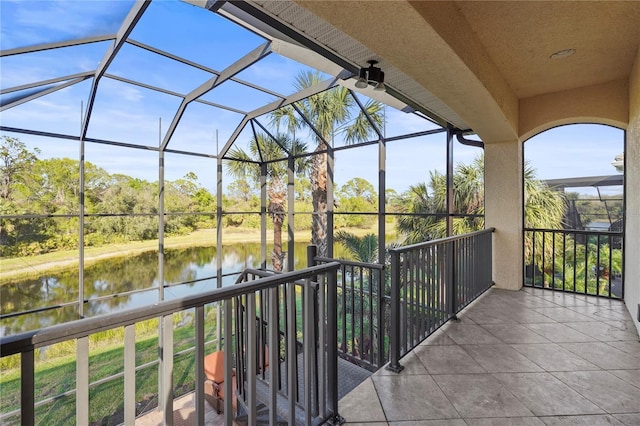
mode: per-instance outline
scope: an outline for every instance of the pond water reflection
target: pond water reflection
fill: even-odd
[[[78,268],[43,274],[39,277],[16,281],[0,286],[0,313],[4,316],[21,312],[55,306],[59,308],[24,315],[5,317],[0,320],[0,335],[10,335],[78,319]],[[146,252],[138,255],[101,260],[84,268],[84,297],[89,300],[84,306],[84,316],[93,316],[146,305],[157,302],[159,297],[158,260],[156,252]],[[217,285],[216,247],[194,247],[184,249],[166,250],[164,266],[165,286],[165,301],[215,289]],[[239,272],[247,268],[256,268],[260,266],[260,243],[243,243],[223,247],[222,274],[233,274],[222,278],[222,286],[233,284]],[[305,267],[301,262],[306,262],[304,255],[308,243],[297,243],[295,249],[295,268]],[[186,281],[197,281],[186,284],[172,285]],[[133,291],[134,293],[119,296],[114,295]]]

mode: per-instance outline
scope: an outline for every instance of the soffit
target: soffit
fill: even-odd
[[[315,15],[304,7],[293,2],[287,1],[254,0],[250,2],[259,7],[284,24],[298,31],[300,35],[309,39],[352,64],[354,69],[367,66],[367,60],[374,59],[379,61],[378,66],[385,72],[385,84],[400,95],[401,99],[405,101],[411,106],[424,112],[428,111],[430,116],[434,116],[441,119],[441,123],[449,123],[460,129],[468,129],[469,125],[448,105],[427,89],[425,85],[419,82],[369,46]],[[344,13],[348,8],[349,3],[335,4],[340,13]],[[352,82],[347,82],[350,88],[354,88]],[[373,97],[376,95],[368,94]]]

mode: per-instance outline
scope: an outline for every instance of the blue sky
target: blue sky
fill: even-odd
[[[264,42],[262,38],[205,10],[172,0],[155,0],[151,4],[131,35],[133,39],[199,63],[219,71]],[[1,0],[0,5],[0,44],[3,50],[40,43],[115,33],[133,2],[129,0],[110,1],[61,1]],[[88,136],[149,146],[157,146],[180,102],[179,98],[106,78],[101,81]],[[545,179],[578,176],[616,174],[611,162],[623,149],[623,132],[606,126],[581,125],[554,129],[537,136],[525,144],[525,156],[538,171],[538,177]],[[107,42],[1,58],[0,80],[3,88],[95,69],[107,47]],[[0,116],[3,125],[71,134],[79,134],[82,106],[86,104],[90,80],[3,112]],[[148,52],[127,43],[107,72],[120,77],[141,80],[152,85],[185,94],[211,77],[209,73]],[[387,157],[387,187],[401,192],[411,184],[426,180],[430,170],[444,171],[445,161],[444,134],[388,144]],[[169,146],[174,149],[215,153],[217,138],[221,147],[233,131],[241,115],[201,104],[191,103]],[[157,152],[87,144],[85,158],[112,173],[122,173],[149,180],[157,180]],[[294,92],[291,77],[308,67],[276,54],[272,54],[257,65],[244,71],[239,77],[286,95]],[[363,149],[340,151],[336,156],[336,181],[339,186],[356,175],[377,184],[377,147]],[[231,81],[205,96],[208,101],[232,106],[238,109],[249,111],[270,101],[274,97],[240,87]],[[167,154],[166,179],[176,179],[194,170],[203,185],[213,190],[215,179],[215,160]],[[41,150],[44,157],[78,157],[78,143],[23,135],[12,135]],[[411,116],[387,107],[387,135],[394,135],[428,129],[431,125]],[[455,162],[470,162],[480,151],[455,144]]]

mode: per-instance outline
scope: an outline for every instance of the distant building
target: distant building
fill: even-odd
[[[624,154],[621,154],[617,155],[612,163],[612,164],[616,169],[619,173],[624,173]]]
[[[592,231],[609,231],[611,226],[610,222],[606,221],[592,221],[585,225],[585,230]]]

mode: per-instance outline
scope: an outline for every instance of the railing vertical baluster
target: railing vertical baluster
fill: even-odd
[[[313,316],[314,309],[313,304],[313,299],[311,281],[307,279],[303,288],[303,338],[303,367],[304,379],[302,382],[305,386],[304,391],[304,402],[305,424],[310,426],[312,418],[312,399],[314,384],[312,370],[313,358],[313,347],[315,344],[313,329],[315,328],[315,320]]]
[[[233,333],[233,312],[234,308],[233,304],[235,298],[230,298],[223,301],[224,341],[224,377],[232,377],[231,381],[226,379],[223,383],[224,395],[232,395],[232,380],[237,380],[239,376],[233,377],[232,373],[233,365],[233,354],[234,350]],[[225,426],[232,426],[233,415],[228,415],[233,412],[232,398],[224,398],[224,412],[228,414],[224,416],[225,418]],[[236,339],[240,337],[237,335]]]
[[[469,251],[469,247],[470,241],[467,237],[461,240],[462,248],[462,252],[460,257],[459,255],[459,264],[461,275],[459,278],[460,288],[463,295],[463,303],[465,306],[471,298],[474,291],[474,287],[472,283],[470,283],[468,279],[469,275],[470,260],[471,258]]]
[[[483,254],[484,243],[486,236],[483,235],[481,238],[471,240],[471,243],[469,256],[472,260],[469,272],[469,278],[473,283],[474,290],[472,296],[473,300],[481,294],[481,288],[485,283],[485,279],[484,252]]]
[[[35,364],[34,350],[33,349],[22,352],[21,357],[21,426],[33,426],[35,423]]]
[[[562,232],[563,239],[562,248],[562,277],[563,275],[562,284],[562,290],[566,292],[566,232]]]
[[[434,317],[434,325],[439,324],[445,312],[445,310],[442,305],[442,286],[440,278],[440,272],[438,266],[438,247],[434,246],[429,247],[430,257],[430,276],[433,296],[432,303],[432,310]]]
[[[124,424],[127,426],[135,425],[136,407],[136,400],[135,396],[136,386],[136,373],[135,369],[136,365],[135,330],[135,323],[124,327],[125,334],[124,337]]]
[[[196,424],[204,424],[205,407],[204,404],[204,382],[205,378],[204,369],[205,340],[205,333],[204,329],[205,321],[205,309],[204,305],[195,308],[195,378],[195,394]]]
[[[266,295],[267,291],[262,290],[258,292],[259,296],[259,308],[258,321],[259,325],[258,334],[258,347],[263,349],[258,351],[258,362],[261,367],[258,372],[263,380],[266,378],[265,368],[261,368],[267,365],[266,358],[267,353],[265,351],[266,346],[267,342],[265,334],[267,329],[265,329],[266,323],[265,316],[267,315],[265,307],[265,301],[266,303],[268,298]]]
[[[286,297],[286,286],[281,285],[277,287],[277,321],[278,337],[277,342],[278,354],[280,354],[280,347],[286,347],[286,337],[282,335],[286,333],[280,333],[280,325],[281,319],[284,323],[283,326],[286,331],[286,324],[285,303],[283,303]],[[283,375],[282,368],[279,362],[278,375],[278,390],[281,390],[283,387]],[[285,376],[286,374],[286,361],[285,362],[284,366],[285,370]],[[286,350],[283,358],[286,360],[286,355]]]
[[[324,274],[318,277],[318,306],[319,318],[318,322],[319,326],[318,334],[319,360],[318,374],[319,380],[319,391],[320,397],[318,402],[319,414],[322,418],[327,418],[327,401],[325,397],[327,394],[327,353],[330,352],[329,347],[326,342],[327,318],[331,315],[335,315],[335,312],[329,312],[326,305],[327,287],[326,275]],[[336,341],[336,345],[332,350],[338,350]]]
[[[436,254],[434,269],[438,281],[439,303],[439,307],[445,318],[444,321],[449,320],[448,309],[448,296],[446,275],[447,273],[446,268],[446,264],[443,258],[445,256],[446,244],[441,245],[443,246],[434,247],[434,251]]]
[[[389,354],[390,362],[386,369],[399,373],[404,368],[399,364],[400,354],[400,268],[400,254],[391,249],[391,296],[390,300],[391,308],[391,314],[389,336],[390,345]]]
[[[427,300],[426,304],[427,308],[427,328],[429,332],[432,332],[435,328],[433,321],[434,315],[434,300],[433,296],[434,294],[433,283],[430,266],[431,258],[431,250],[427,247],[425,250],[425,270],[426,284]]]
[[[414,341],[414,329],[415,325],[414,300],[415,276],[415,252],[413,251],[406,256],[408,267],[408,275],[405,284],[405,302],[407,306],[407,319],[408,339],[407,343],[404,347],[404,354],[408,352],[407,348],[413,345]]]
[[[246,346],[246,354],[242,355],[238,353],[238,356],[246,356],[246,400],[249,411],[248,414],[248,425],[252,426],[257,424],[256,413],[257,402],[256,395],[256,379],[258,375],[257,367],[259,358],[257,355],[259,350],[264,352],[264,348],[259,348],[257,325],[258,327],[258,321],[256,309],[256,297],[255,293],[249,293],[246,297]]]
[[[364,346],[364,328],[365,330],[364,321],[364,312],[365,308],[364,295],[364,288],[363,290],[364,282],[364,277],[363,268],[360,267],[358,268],[359,272],[359,306],[358,310],[359,312],[358,319],[360,327],[360,334],[358,344],[358,351],[361,358],[364,354],[363,350]]]
[[[448,306],[448,311],[450,318],[456,320],[457,318],[457,307],[456,300],[457,296],[456,291],[456,274],[455,270],[456,266],[455,255],[455,242],[451,241],[446,244],[446,252],[447,274],[446,279],[448,296],[447,294]]]
[[[269,317],[268,324],[268,345],[270,402],[269,409],[269,417],[270,425],[277,425],[277,396],[279,380],[279,339],[278,316],[278,307],[279,287],[268,289],[268,313]]]
[[[163,338],[162,357],[163,361],[162,365],[162,369],[164,389],[163,388],[164,394],[160,396],[164,402],[164,425],[169,426],[173,426],[173,315],[169,314],[162,317],[161,321],[163,322]]]
[[[419,306],[420,312],[419,335],[421,340],[428,334],[426,331],[426,323],[427,313],[425,297],[425,292],[426,288],[425,283],[425,271],[426,271],[424,263],[424,253],[423,249],[418,249],[418,258],[420,275],[419,284],[419,299],[420,303]]]
[[[573,292],[576,292],[577,284],[577,239],[574,235],[573,242]]]
[[[595,269],[596,273],[596,279],[595,283],[596,289],[596,295],[599,296],[600,294],[600,287],[599,283],[600,277],[600,236],[598,233],[597,237],[596,250],[596,265]]]
[[[467,279],[470,283],[470,286],[474,289],[470,295],[471,299],[469,301],[475,299],[481,292],[481,284],[484,278],[482,269],[483,265],[481,261],[477,256],[480,252],[478,249],[482,240],[484,240],[484,235],[479,238],[469,239],[467,258],[465,258],[468,265],[467,272]]]
[[[611,295],[611,290],[613,273],[612,264],[612,259],[613,255],[612,248],[612,239],[610,234],[608,237],[608,260],[609,258],[608,267],[608,296],[610,299]]]
[[[488,235],[487,237],[488,243],[487,241],[488,248],[487,252],[490,258],[488,262],[485,263],[488,265],[488,269],[487,274],[488,280],[492,285],[494,284],[493,279],[493,263],[492,259],[493,247],[493,235]]]
[[[470,278],[474,283],[474,290],[473,297],[474,299],[480,295],[483,287],[487,284],[485,266],[485,259],[484,255],[486,235],[484,235],[480,238],[473,240],[470,255],[473,259],[473,266],[470,272],[471,276]]]
[[[465,279],[464,283],[468,283],[466,286],[469,290],[466,301],[467,303],[474,299],[479,293],[479,288],[478,281],[474,277],[474,271],[479,264],[474,255],[474,250],[477,239],[467,239],[465,246],[465,254],[464,258],[465,264]],[[478,272],[482,272],[479,269]]]
[[[376,358],[374,354],[374,321],[376,317],[374,309],[374,292],[377,287],[376,277],[377,279],[377,273],[372,270],[368,270],[368,281],[369,283],[367,295],[369,304],[368,309],[369,312],[368,319],[369,328],[368,333],[369,344],[368,355],[368,361],[372,364],[376,363]],[[381,364],[377,364],[378,366]]]
[[[535,279],[537,266],[536,265],[536,232],[534,231],[528,231],[531,236],[531,248],[532,252],[531,257],[532,282],[532,286],[535,287],[536,285]]]
[[[547,286],[545,272],[546,249],[546,232],[542,230],[542,252],[541,254],[542,258],[541,267],[542,281],[542,285],[545,289]]]
[[[89,424],[89,341],[88,337],[77,338],[76,355],[76,423],[80,425]]]
[[[298,369],[297,365],[296,316],[296,312],[295,308],[296,302],[295,285],[294,281],[287,284],[287,321],[288,325],[286,333],[287,337],[287,361],[288,365],[287,378],[288,408],[288,423],[292,425],[295,424],[295,411],[297,400],[297,377]]]
[[[403,355],[406,353],[407,341],[408,318],[407,313],[407,300],[409,293],[408,289],[409,283],[409,279],[410,257],[409,253],[405,253],[402,255],[401,268],[402,268],[401,279],[399,289],[399,301],[401,309],[400,312],[400,326],[399,330],[400,336],[400,354]]]
[[[552,252],[551,260],[552,266],[551,264],[552,270],[552,275],[551,273],[552,280],[551,284],[553,289],[555,289],[556,288],[555,283],[555,232],[553,232],[552,234],[551,232],[552,240],[552,245],[551,254]]]
[[[584,256],[585,262],[584,283],[584,293],[588,295],[588,258],[589,236],[585,234],[585,242],[584,246],[585,250]]]
[[[348,353],[348,347],[347,324],[347,302],[348,304],[347,297],[347,267],[345,266],[342,270],[341,283],[342,295],[341,299],[342,317],[342,345],[344,346],[343,351],[344,353]]]
[[[382,269],[377,272],[378,279],[377,294],[378,292],[377,301],[377,330],[378,353],[377,366],[380,367],[384,364],[385,359],[385,330],[387,325],[385,321],[385,295],[386,277],[385,270]]]
[[[351,333],[350,337],[351,341],[351,354],[354,354],[357,349],[356,340],[356,317],[357,317],[355,305],[355,300],[356,296],[355,289],[355,269],[352,265],[350,268],[350,275],[349,284],[350,294],[351,316]]]

